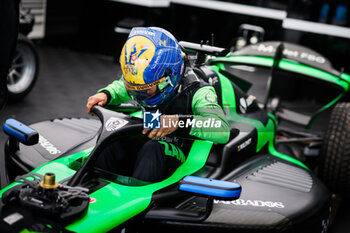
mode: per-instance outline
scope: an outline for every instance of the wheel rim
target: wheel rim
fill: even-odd
[[[36,61],[35,56],[32,51],[30,47],[24,44],[20,43],[17,45],[15,54],[9,74],[7,78],[7,85],[9,92],[15,94],[19,94],[27,90],[29,86],[30,86],[34,79],[36,68]]]

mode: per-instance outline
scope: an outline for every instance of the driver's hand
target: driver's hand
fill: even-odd
[[[92,115],[91,110],[92,107],[97,104],[100,106],[102,106],[106,104],[108,96],[104,93],[102,92],[89,97],[87,101],[87,106],[86,104],[87,112],[91,115]]]
[[[172,133],[177,130],[178,127],[179,117],[178,115],[162,115],[161,118],[161,123],[166,122],[165,127],[161,124],[161,128],[159,129],[145,129],[141,132],[146,135],[149,131],[148,138],[152,139],[153,137],[157,138],[161,138]]]

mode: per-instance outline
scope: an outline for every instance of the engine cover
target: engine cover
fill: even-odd
[[[323,184],[311,173],[307,170],[294,164],[288,162],[271,155],[264,154],[246,162],[223,179],[237,183],[242,186],[241,198],[232,201],[218,200],[214,200],[213,210],[210,216],[202,223],[185,223],[167,222],[167,225],[186,227],[211,229],[218,231],[222,230],[225,231],[246,232],[319,232],[328,227],[328,220],[330,209],[330,194]],[[194,197],[180,205],[179,209],[197,210],[204,209],[206,201],[203,197]]]

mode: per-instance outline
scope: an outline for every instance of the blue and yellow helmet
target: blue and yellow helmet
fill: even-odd
[[[181,49],[175,37],[167,31],[163,29],[155,27],[134,27],[131,31],[127,40],[122,50],[120,58],[120,62],[123,75],[124,84],[131,98],[137,101],[142,105],[146,107],[155,107],[164,103],[174,96],[177,90],[184,71],[184,61]]]

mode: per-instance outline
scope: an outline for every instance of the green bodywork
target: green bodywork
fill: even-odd
[[[275,149],[274,144],[275,136],[275,132],[277,125],[277,121],[274,115],[269,113],[269,119],[267,124],[265,125],[260,121],[253,119],[241,116],[237,113],[236,108],[236,104],[234,90],[229,80],[219,72],[220,66],[211,66],[212,69],[216,71],[219,77],[221,85],[222,93],[222,103],[227,117],[229,122],[241,122],[239,123],[250,125],[256,128],[257,132],[257,143],[256,152],[258,152],[268,143],[268,147],[269,153],[275,156],[288,161],[296,164],[309,170],[306,165],[299,161],[287,155],[280,153]]]
[[[349,90],[350,78],[350,74],[342,73],[338,76],[316,68],[284,59],[281,59],[278,64],[279,68],[293,73],[297,73],[317,79],[321,81],[326,82],[331,84],[340,90],[340,94],[313,114],[305,128],[309,129],[314,121],[320,113],[329,108],[339,101]],[[209,61],[209,63],[214,64],[218,69],[225,70],[224,64],[240,64],[253,65],[267,67],[273,67],[274,58],[270,57],[252,56],[232,56],[229,54],[228,56],[215,58]]]
[[[192,174],[204,166],[213,143],[208,141],[198,140],[194,142],[187,159],[175,172],[172,176],[160,182],[141,186],[132,186],[124,185],[108,181],[109,184],[89,195],[91,198],[95,198],[97,202],[90,203],[87,214],[82,218],[65,228],[75,232],[106,232],[112,229],[145,210],[149,205],[151,201],[153,193],[170,185],[175,184],[181,180],[184,176]],[[76,161],[82,160],[89,155],[93,148],[81,152],[55,160],[35,169],[30,173],[37,173],[43,175],[48,172],[54,172],[58,182],[72,176],[77,171],[71,167],[76,168]],[[0,197],[7,190],[19,183],[14,183],[0,191]]]
[[[160,182],[138,186],[125,184],[109,181],[107,185],[90,194],[90,197],[96,199],[95,202],[90,202],[87,214],[80,219],[66,227],[69,230],[76,232],[105,232],[111,230],[119,225],[141,213],[147,209],[151,202],[153,194],[157,191],[179,182],[184,176],[193,174],[204,167],[213,144],[213,142],[202,140],[195,140],[185,162],[168,178]],[[284,160],[291,162],[308,170],[307,166],[295,159],[279,152],[274,147],[277,122],[273,115],[268,113],[269,119],[266,125],[259,121],[238,115],[236,111],[236,103],[234,91],[229,79],[228,79],[218,71],[224,68],[225,63],[253,64],[264,66],[271,66],[273,62],[273,58],[238,56],[219,58],[212,60],[217,64],[209,66],[218,73],[222,89],[222,102],[228,122],[237,122],[253,126],[257,132],[256,154],[264,148],[268,148],[270,154]],[[57,180],[59,182],[73,176],[81,165],[82,161],[91,154],[92,148],[69,156],[55,160],[37,168],[31,172],[43,175],[48,172],[54,172]],[[339,98],[347,92],[349,88],[350,76],[346,74],[342,74],[339,78],[333,75],[304,65],[292,63],[288,61],[281,60],[279,64],[280,68],[300,73],[331,82],[342,88],[343,91]],[[14,183],[0,191],[0,198],[5,191],[18,184]],[[137,112],[130,115],[139,117],[143,115]],[[327,104],[324,108],[329,108],[334,102]]]

